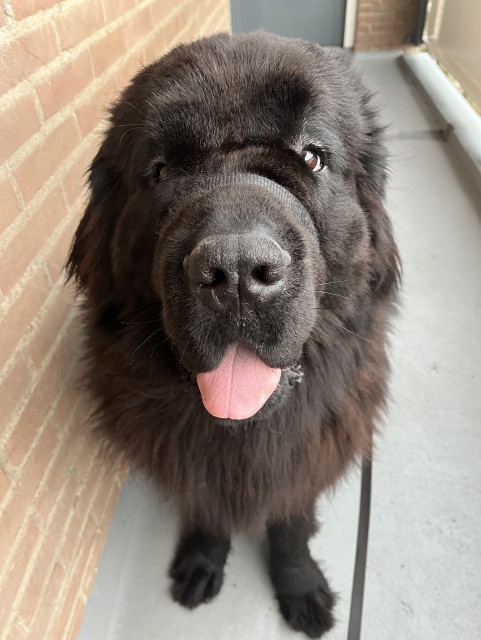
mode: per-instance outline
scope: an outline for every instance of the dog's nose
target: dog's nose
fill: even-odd
[[[284,289],[292,257],[271,236],[255,233],[241,233],[239,234],[211,235],[201,240],[189,255],[184,258],[184,267],[192,292],[207,306],[215,310],[229,309],[237,314],[244,310],[268,303]]]

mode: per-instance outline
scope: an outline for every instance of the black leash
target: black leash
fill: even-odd
[[[362,613],[365,581],[370,516],[372,471],[372,462],[364,457],[362,463],[360,500],[359,513],[357,543],[353,582],[351,600],[349,623],[347,640],[359,640],[361,636]]]

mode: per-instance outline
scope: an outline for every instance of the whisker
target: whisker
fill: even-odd
[[[141,128],[144,126],[140,123],[127,123],[123,124],[118,124],[114,125],[110,128],[115,128],[128,127]]]
[[[128,133],[135,130],[136,128],[140,128],[136,126],[137,127],[132,127],[132,128],[125,131],[122,135],[119,140],[119,142],[121,142],[124,136]]]
[[[331,318],[329,320],[335,325],[347,332],[363,340],[372,344],[376,344],[376,342],[358,334],[348,329],[344,326],[343,325],[336,322]]]
[[[153,332],[145,339],[139,344],[131,355],[128,361],[129,365],[131,363],[134,356],[143,345],[151,339],[151,338],[162,330],[162,328],[160,328]]]
[[[137,107],[126,100],[124,99],[122,99],[122,103],[123,102],[131,107],[140,113],[143,114],[143,112]]]
[[[348,300],[350,299],[349,296],[345,296],[340,294],[333,293],[325,291],[320,291],[319,293],[323,294],[337,297],[342,298]]]
[[[323,286],[330,284],[334,284],[347,282],[347,280],[336,280],[338,281],[333,281],[325,282],[324,281]]]
[[[153,359],[153,356],[155,351],[159,345],[159,344],[163,341],[158,338],[155,343],[153,348],[152,349],[150,356],[151,359]],[[164,340],[165,343],[166,339],[166,337]]]
[[[154,318],[156,319],[148,320],[143,320],[136,322],[119,321],[119,324],[124,325],[132,326],[143,325],[159,322],[160,322],[160,318]]]

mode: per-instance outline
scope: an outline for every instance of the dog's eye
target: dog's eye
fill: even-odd
[[[158,161],[153,163],[150,170],[150,175],[152,179],[156,182],[166,175],[167,171],[167,163]]]
[[[322,170],[325,166],[321,155],[312,149],[304,148],[301,153],[301,157],[309,168],[314,172],[318,172]]]

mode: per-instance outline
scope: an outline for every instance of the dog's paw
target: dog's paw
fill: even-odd
[[[330,591],[323,586],[319,586],[314,589],[302,595],[277,594],[277,596],[282,614],[286,621],[294,630],[303,632],[308,636],[312,638],[318,638],[332,627],[334,622],[332,611],[334,604],[334,598]]]
[[[223,542],[204,536],[193,534],[183,541],[178,549],[168,575],[173,579],[172,590],[172,595],[175,601],[188,608],[193,608],[204,602],[208,602],[218,594],[222,585],[224,573],[224,567],[229,547],[229,542]]]
[[[175,563],[171,569],[170,575],[173,580],[172,591],[172,595],[175,601],[188,608],[193,608],[202,603],[210,601],[220,590],[223,580],[223,569],[206,562],[199,561],[199,562],[191,562],[182,567]]]

